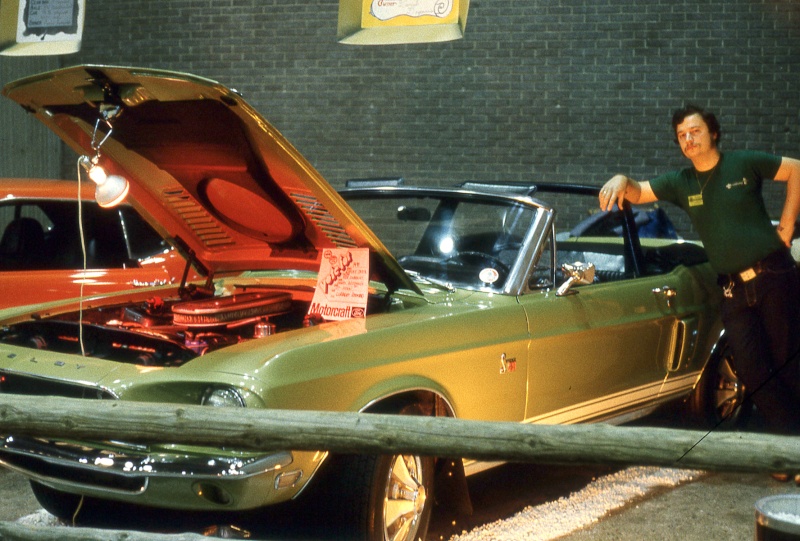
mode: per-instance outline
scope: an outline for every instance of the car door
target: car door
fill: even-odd
[[[563,297],[556,294],[557,282],[554,287],[521,296],[520,301],[528,315],[531,337],[529,356],[529,391],[526,417],[530,422],[564,423],[586,422],[616,418],[622,420],[645,413],[656,405],[691,390],[696,374],[691,368],[696,357],[698,327],[706,322],[707,302],[693,272],[684,266],[676,265],[663,272],[648,272],[638,237],[625,234],[619,237],[564,237],[552,262],[559,268],[562,262],[580,261],[595,264],[597,271],[594,283],[572,287]]]
[[[569,423],[593,421],[636,412],[668,396],[670,389],[668,378],[673,362],[679,320],[660,294],[654,294],[653,289],[679,286],[670,276],[654,278],[641,278],[582,286],[561,298],[552,292],[527,295],[522,298],[522,304],[528,316],[531,335],[529,355],[529,391],[526,417],[530,422]]]

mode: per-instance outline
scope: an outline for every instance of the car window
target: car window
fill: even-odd
[[[5,204],[0,207],[0,231],[5,232],[9,224],[15,219],[23,217],[33,218],[39,222],[44,231],[48,230],[52,227],[52,223],[45,212],[36,204]]]
[[[52,228],[52,224],[47,215],[37,204],[5,204],[0,207],[0,269],[9,270],[20,270],[33,269],[46,265],[47,253],[45,246],[46,235]]]
[[[10,200],[0,205],[0,268],[7,270],[56,270],[77,269],[83,267],[83,251],[81,245],[81,229],[86,250],[86,265],[88,269],[135,267],[137,260],[163,252],[167,247],[165,242],[138,214],[133,208],[102,209],[95,202],[84,202],[81,207],[82,221],[79,229],[77,203],[72,200]]]
[[[131,259],[143,259],[163,252],[169,248],[168,243],[162,238],[158,234],[132,207],[119,207],[117,210],[120,216],[122,226],[122,230],[126,240],[129,251],[129,255]]]
[[[599,211],[596,194],[558,193],[544,191],[535,193],[537,198],[556,209],[556,219],[553,231],[556,248],[554,256],[556,283],[561,279],[559,270],[563,264],[572,264],[576,262],[593,263],[596,269],[595,282],[602,283],[670,272],[679,264],[692,265],[708,261],[700,244],[685,241],[673,224],[667,207],[658,205],[632,207],[631,219],[636,229],[636,247],[626,240],[624,233],[625,229],[623,213],[619,211],[607,212]],[[529,283],[531,288],[547,286],[546,272],[550,256],[542,254]]]

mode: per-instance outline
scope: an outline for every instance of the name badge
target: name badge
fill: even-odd
[[[689,195],[688,198],[688,203],[690,207],[701,206],[703,205],[703,198],[702,194],[696,194],[694,195]]]
[[[750,268],[740,273],[739,274],[739,275],[743,282],[746,282],[751,280],[756,277],[756,273],[753,268]]]

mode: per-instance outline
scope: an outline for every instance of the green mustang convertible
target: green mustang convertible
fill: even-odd
[[[267,408],[389,413],[528,423],[626,422],[647,414],[666,402],[685,400],[705,416],[724,417],[740,402],[742,390],[733,373],[718,316],[719,295],[701,246],[677,238],[661,210],[597,212],[597,188],[543,183],[504,185],[469,181],[449,188],[408,187],[401,180],[359,179],[337,193],[275,129],[234,92],[216,82],[177,72],[81,65],[9,83],[2,92],[47,125],[78,153],[82,182],[96,182],[98,202],[109,207],[125,199],[187,258],[204,280],[0,311],[0,392],[240,408]],[[40,503],[57,516],[72,516],[83,497],[183,510],[237,512],[326,492],[348,539],[411,540],[425,536],[437,480],[447,461],[421,456],[342,456],[293,450],[264,454],[221,448],[177,446],[167,441],[144,445],[113,441],[59,441],[10,435],[0,437],[0,463],[27,476]],[[468,475],[488,466],[465,460],[455,467]]]

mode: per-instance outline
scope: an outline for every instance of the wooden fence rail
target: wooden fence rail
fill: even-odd
[[[258,451],[319,449],[342,453],[409,453],[443,457],[553,464],[645,465],[715,471],[767,472],[782,471],[800,471],[800,438],[740,432],[705,431],[603,425],[528,425],[506,422],[485,422],[456,419],[333,412],[242,409],[94,400],[85,400],[0,394],[0,433],[58,438],[207,445]],[[32,527],[13,523],[0,523],[0,541],[161,541],[192,541],[209,538],[190,533],[174,535],[75,528]]]
[[[649,465],[694,469],[753,472],[800,471],[800,438],[740,432],[681,430],[662,428],[613,426],[603,424],[581,425],[525,425],[516,423],[471,421],[460,419],[332,412],[247,409],[43,397],[0,395],[0,433],[58,438],[207,445],[262,451],[293,449],[300,450],[326,450],[342,453],[410,453],[433,456],[557,464]]]

